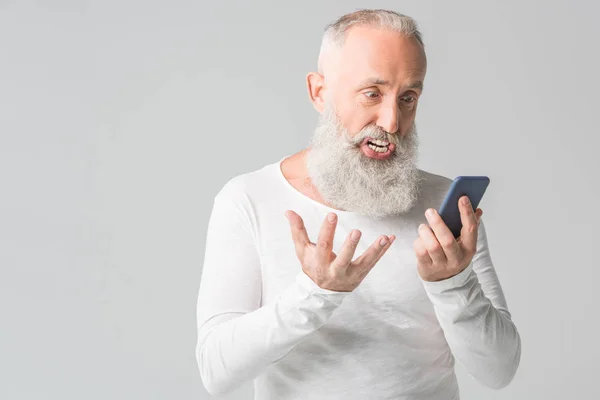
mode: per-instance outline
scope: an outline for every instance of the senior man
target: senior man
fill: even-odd
[[[460,398],[454,366],[457,359],[480,383],[498,389],[510,383],[520,362],[521,342],[491,260],[481,210],[459,201],[463,229],[456,241],[436,211],[452,180],[417,168],[416,108],[423,89],[427,63],[422,37],[413,18],[387,10],[361,10],[342,17],[326,29],[318,61],[318,71],[307,75],[308,96],[321,117],[308,148],[227,181],[215,197],[208,227],[204,263],[197,303],[198,337],[196,355],[202,381],[210,394],[226,393],[253,379],[256,399],[396,399],[443,400]]]

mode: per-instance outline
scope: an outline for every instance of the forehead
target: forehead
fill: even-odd
[[[345,42],[339,53],[338,70],[340,79],[348,81],[360,81],[367,77],[375,77],[389,81],[394,85],[401,85],[408,81],[424,79],[426,71],[426,57],[423,49],[416,39],[407,37],[401,34],[387,30],[383,30],[360,26],[349,29]]]

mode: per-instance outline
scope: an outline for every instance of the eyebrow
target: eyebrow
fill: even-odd
[[[368,78],[366,79],[360,83],[359,87],[363,87],[373,85],[378,85],[389,86],[390,82],[386,80],[379,78]],[[402,90],[413,89],[423,89],[423,82],[421,81],[414,81],[403,87]]]

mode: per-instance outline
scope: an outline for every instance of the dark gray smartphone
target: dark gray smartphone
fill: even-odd
[[[462,225],[458,204],[458,200],[465,194],[469,197],[473,210],[476,210],[490,182],[490,178],[486,176],[458,176],[453,181],[449,189],[443,202],[438,211],[440,215],[453,234],[455,238],[459,238]]]

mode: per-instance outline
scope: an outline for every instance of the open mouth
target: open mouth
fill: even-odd
[[[391,143],[386,140],[379,139],[365,138],[362,143],[362,145],[366,146],[372,150],[377,153],[386,153],[390,151],[394,151],[395,145]]]
[[[390,143],[386,141],[378,139],[367,139],[366,143],[368,147],[372,149],[374,151],[380,153],[386,153],[389,149],[389,147]]]
[[[359,146],[364,155],[370,158],[381,160],[386,160],[393,156],[396,148],[396,144],[382,139],[378,139],[367,137],[361,141]]]

